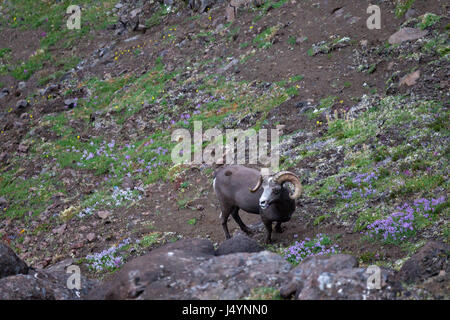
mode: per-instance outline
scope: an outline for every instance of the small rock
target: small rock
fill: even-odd
[[[22,153],[27,153],[27,152],[29,148],[27,145],[21,144],[18,147],[18,151]]]
[[[18,89],[21,91],[25,89],[26,87],[26,82],[22,82],[24,81],[18,83]]]
[[[66,229],[67,228],[67,224],[64,224],[60,226],[61,227],[55,228],[53,229],[52,232],[58,234],[58,235],[62,235]]]
[[[416,40],[421,38],[427,35],[428,31],[427,30],[423,30],[412,28],[406,27],[408,28],[403,28],[399,31],[390,36],[388,40],[389,44],[399,44],[405,41]]]
[[[64,103],[68,108],[72,108],[77,106],[77,103],[78,99],[76,98],[72,99],[66,99],[65,98]]]
[[[420,70],[418,70],[405,76],[400,79],[399,86],[405,85],[406,84],[408,86],[412,86],[416,84],[417,79],[419,79],[420,75]]]
[[[416,15],[416,10],[412,8],[410,8],[410,10],[409,8],[405,14],[405,19],[407,20],[411,18]]]
[[[96,235],[93,233],[89,233],[88,235],[87,233],[86,239],[90,242],[94,241],[96,239]]]
[[[129,42],[137,40],[140,38],[140,35],[136,35],[136,36],[129,38],[123,41],[125,42]]]
[[[108,218],[111,214],[109,211],[103,210],[104,211],[99,211],[97,212],[97,216],[102,219],[104,219]]]
[[[16,106],[17,109],[23,109],[27,107],[28,105],[29,107],[29,103],[25,100],[24,99],[17,101]]]
[[[7,88],[3,88],[0,92],[0,99],[1,99],[8,95],[9,94],[9,90]]]

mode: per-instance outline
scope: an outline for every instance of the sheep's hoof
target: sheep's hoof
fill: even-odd
[[[253,235],[254,233],[255,232],[251,229],[248,228],[243,231],[249,236]]]
[[[284,229],[284,227],[283,229],[280,225],[279,227],[275,227],[275,232],[279,233],[283,233]]]

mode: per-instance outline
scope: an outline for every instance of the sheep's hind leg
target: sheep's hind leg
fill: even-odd
[[[241,219],[238,213],[239,209],[237,206],[231,213],[232,216],[243,232],[244,232],[248,235],[250,235],[252,234],[252,230],[246,226],[242,220]]]
[[[221,215],[222,226],[225,234],[226,239],[230,239],[231,237],[228,228],[227,224],[229,217],[233,210],[233,208],[225,208],[227,209],[222,208]]]

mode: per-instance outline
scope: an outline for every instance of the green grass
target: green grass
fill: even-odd
[[[156,26],[161,24],[164,16],[165,16],[170,12],[169,7],[163,4],[162,4],[158,10],[148,19],[145,22],[146,27],[149,28]]]
[[[0,16],[0,23],[10,28],[15,28],[23,30],[39,30],[40,34],[40,49],[37,54],[24,61],[21,61],[7,67],[8,72],[15,78],[19,80],[27,80],[36,72],[43,68],[44,63],[53,62],[53,54],[49,53],[56,51],[49,49],[60,48],[68,48],[84,40],[87,35],[92,31],[106,28],[110,24],[114,22],[114,17],[106,15],[106,8],[110,8],[116,3],[111,0],[102,1],[101,3],[91,0],[80,1],[78,4],[82,6],[82,21],[80,30],[69,30],[66,26],[67,17],[65,13],[67,7],[73,3],[67,0],[58,2],[48,1],[20,0],[22,1],[12,1],[3,5],[8,8],[9,14]],[[0,52],[0,59],[7,57],[13,53],[9,48],[2,48]],[[48,80],[55,80],[57,77],[51,77],[41,81],[42,85]],[[0,73],[5,74],[5,67]]]
[[[275,288],[271,287],[258,287],[256,288],[252,288],[248,297],[244,298],[244,300],[280,300],[283,298],[281,298],[279,290]]]
[[[267,28],[259,34],[255,36],[253,40],[253,44],[262,49],[267,49],[271,47],[272,45],[272,40],[276,33],[280,28],[281,27],[277,25],[275,26],[269,27]]]
[[[440,21],[442,17],[439,16],[432,13],[428,13],[422,18],[424,19],[415,26],[420,29],[423,30],[432,26]]]
[[[4,48],[0,49],[0,59],[5,59],[9,57],[11,52],[11,49],[9,48]]]

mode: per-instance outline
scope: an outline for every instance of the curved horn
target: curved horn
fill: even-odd
[[[287,171],[281,171],[283,172],[279,172],[273,176],[273,181],[281,185],[285,182],[290,182],[294,185],[295,189],[293,194],[289,196],[291,199],[295,199],[299,198],[302,192],[302,187],[301,183],[299,179],[294,173]]]
[[[250,192],[254,193],[255,192],[261,187],[263,180],[262,174],[261,176],[260,174],[257,184],[256,183],[255,187],[251,188],[249,188]]]

